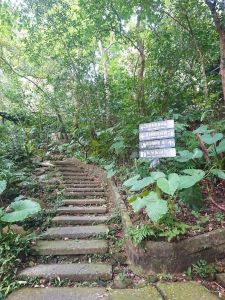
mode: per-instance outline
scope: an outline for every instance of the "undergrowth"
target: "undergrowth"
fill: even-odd
[[[16,275],[21,267],[22,268],[23,264],[28,258],[31,252],[30,248],[31,242],[35,239],[34,234],[24,237],[10,231],[6,233],[3,233],[0,237],[0,300],[4,299],[8,294],[19,287],[25,283],[17,279]]]

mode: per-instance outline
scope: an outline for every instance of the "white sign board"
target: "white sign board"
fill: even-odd
[[[175,140],[174,120],[166,120],[164,121],[160,121],[149,123],[139,124],[139,154],[140,158],[150,158],[150,159],[166,157],[176,157]]]

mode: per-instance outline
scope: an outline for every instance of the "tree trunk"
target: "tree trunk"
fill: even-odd
[[[220,73],[222,82],[222,86],[224,102],[225,102],[225,25],[223,22],[223,18],[225,14],[225,3],[221,3],[222,15],[221,17],[217,7],[218,1],[216,0],[213,1],[209,0],[205,0],[205,2],[209,8],[211,12],[214,23],[216,27],[217,31],[219,35],[220,47]]]
[[[101,57],[103,60],[103,72],[104,84],[106,99],[106,104],[105,108],[106,112],[106,125],[110,124],[109,123],[109,117],[110,111],[109,113],[110,92],[108,86],[108,73],[109,57],[108,52],[111,45],[111,40],[110,42],[110,46],[107,48],[105,48],[102,42],[103,41],[99,41],[99,46]]]
[[[145,95],[144,82],[145,62],[145,53],[144,44],[142,39],[140,35],[140,25],[141,19],[139,15],[137,18],[136,31],[138,36],[137,43],[137,48],[139,52],[140,66],[139,70],[138,71],[138,81],[137,94],[136,96],[140,114],[143,115],[145,114],[145,98],[144,100]]]

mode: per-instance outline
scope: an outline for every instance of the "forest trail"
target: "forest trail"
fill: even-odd
[[[109,230],[107,223],[112,213],[112,209],[107,196],[107,187],[102,179],[94,174],[83,164],[70,163],[72,161],[64,161],[62,162],[55,162],[55,165],[62,175],[64,187],[64,194],[63,205],[57,209],[57,216],[52,219],[52,227],[48,228],[39,238],[37,243],[34,248],[38,261],[40,256],[41,263],[24,270],[19,274],[19,278],[32,280],[39,279],[52,279],[69,280],[70,283],[80,283],[74,287],[25,288],[14,292],[6,299],[11,300],[115,300],[135,300],[141,298],[144,300],[162,300],[166,299],[177,300],[187,299],[198,300],[196,299],[214,300],[218,298],[196,283],[180,283],[160,284],[160,286],[152,285],[148,285],[143,288],[129,289],[115,289],[107,288],[113,280],[113,266],[104,259],[109,253],[109,248],[107,236]],[[188,298],[180,298],[180,292]],[[42,263],[46,259],[46,263]],[[201,294],[203,298],[199,297]]]

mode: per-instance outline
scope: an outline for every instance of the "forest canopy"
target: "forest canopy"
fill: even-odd
[[[192,122],[210,119],[219,120],[224,118],[225,56],[225,28],[224,1],[180,0],[123,1],[118,0],[108,1],[35,0],[7,1],[0,2],[0,105],[2,113],[21,115],[23,120],[33,120],[34,127],[39,130],[39,134],[45,136],[58,131],[68,134],[93,153],[98,152],[103,156],[114,144],[119,148],[122,144],[130,155],[137,144],[137,129],[140,122],[180,116],[183,122]],[[102,140],[107,146],[105,150],[101,147]]]

